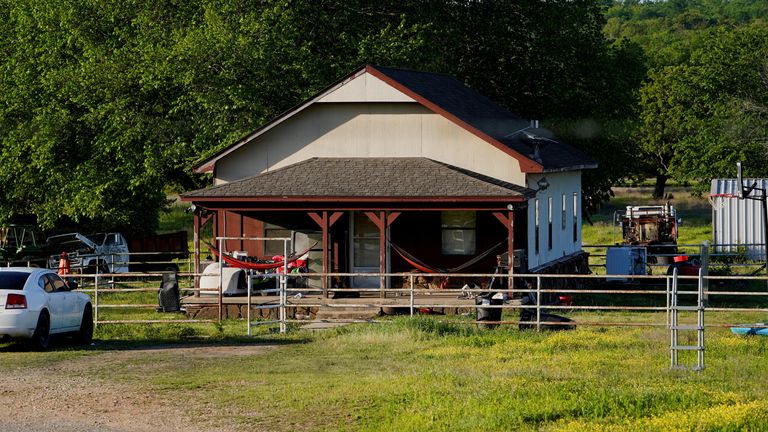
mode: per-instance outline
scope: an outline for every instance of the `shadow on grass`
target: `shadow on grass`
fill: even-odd
[[[124,351],[129,350],[133,351],[150,350],[154,351],[167,349],[190,348],[227,348],[269,346],[287,346],[292,345],[303,344],[313,341],[309,338],[273,339],[275,338],[224,338],[213,341],[197,340],[180,340],[152,339],[137,341],[115,340],[96,340],[91,344],[81,348],[102,351]]]
[[[74,341],[70,337],[52,335],[50,343],[47,349],[41,351],[34,348],[26,339],[13,339],[0,341],[0,352],[52,352],[85,351],[103,352],[110,351],[129,351],[175,349],[180,348],[227,348],[269,346],[284,346],[308,343],[314,339],[306,337],[277,338],[267,335],[252,337],[225,337],[214,339],[196,338],[184,339],[152,338],[136,340],[110,340],[94,339],[90,344],[81,344]]]

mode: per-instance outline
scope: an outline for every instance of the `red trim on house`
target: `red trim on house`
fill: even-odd
[[[529,158],[517,152],[476,128],[470,125],[444,109],[418,94],[379,71],[370,65],[365,65],[365,71],[380,79],[396,89],[412,98],[425,107],[436,113],[441,115],[479,138],[485,141],[519,161],[521,172],[528,173],[540,173],[544,172],[543,166],[535,162]]]
[[[528,198],[524,196],[492,197],[358,197],[338,196],[334,197],[318,196],[296,197],[277,197],[273,196],[251,197],[242,196],[238,197],[212,197],[208,196],[196,197],[188,197],[182,196],[180,201],[185,202],[289,202],[374,202],[378,203],[397,202],[501,202],[525,202]]]
[[[495,207],[467,206],[458,206],[448,207],[444,206],[426,207],[394,207],[366,206],[346,207],[342,206],[330,207],[273,207],[259,207],[255,206],[249,207],[238,207],[222,205],[223,206],[211,205],[203,201],[204,202],[197,202],[200,206],[212,210],[223,210],[236,212],[253,211],[265,212],[269,211],[274,212],[283,211],[296,212],[337,211],[362,211],[383,210],[395,212],[420,211],[452,211],[465,210],[470,211],[474,210],[485,211],[491,211],[506,210],[506,205]]]

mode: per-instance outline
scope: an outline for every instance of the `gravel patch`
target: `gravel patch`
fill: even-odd
[[[113,381],[94,379],[89,372],[92,368],[113,365],[117,368],[124,361],[147,356],[155,358],[167,356],[171,364],[197,358],[204,359],[222,357],[260,355],[275,347],[262,345],[244,345],[246,346],[160,347],[111,351],[67,360],[53,366],[16,370],[10,374],[0,374],[0,403],[6,413],[0,421],[0,431],[12,432],[73,431],[124,431],[128,432],[183,431],[239,431],[237,425],[227,423],[227,418],[214,415],[207,419],[204,414],[208,410],[203,401],[181,401],[164,398],[139,383],[125,384]]]

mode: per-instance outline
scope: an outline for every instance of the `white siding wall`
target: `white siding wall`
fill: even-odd
[[[765,259],[765,231],[762,204],[759,200],[749,199],[738,199],[739,187],[737,179],[712,179],[711,184],[712,221],[714,244],[715,250],[719,252],[737,252],[741,249],[752,259]],[[759,188],[768,188],[768,179],[743,179],[743,184],[750,185],[756,183]],[[752,192],[751,197],[760,196],[762,192],[758,190]]]
[[[432,112],[417,103],[317,103],[298,113],[217,162],[215,184],[233,181],[276,169],[314,157],[426,157],[516,184],[524,184],[525,176],[520,170],[517,160],[439,115]]]
[[[539,201],[539,254],[536,253],[535,218],[535,199],[529,200],[528,216],[528,269],[533,269],[546,263],[581,250],[582,241],[581,232],[581,176],[579,171],[575,172],[549,173],[544,174],[550,185],[546,190],[538,192],[536,197]],[[552,249],[549,248],[548,217],[548,204],[550,196],[552,200]],[[578,206],[576,211],[577,241],[573,242],[573,194],[577,194],[577,202]],[[538,174],[528,176],[527,186],[535,191],[538,187],[536,182],[543,176]],[[565,218],[565,228],[563,228],[562,207],[562,197],[564,193],[566,199]]]

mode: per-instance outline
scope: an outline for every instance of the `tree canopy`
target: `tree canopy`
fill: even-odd
[[[642,52],[630,43],[611,45],[603,35],[603,7],[590,0],[415,1],[327,0],[131,0],[112,2],[89,0],[0,0],[0,223],[20,214],[33,214],[48,229],[63,221],[93,225],[101,229],[152,230],[169,191],[202,186],[201,180],[190,175],[192,162],[230,143],[365,62],[451,74],[523,116],[551,120],[552,126],[608,163],[611,169],[584,184],[589,196],[604,197],[611,182],[623,174],[623,161],[611,159],[629,145],[625,131],[635,110],[634,97],[644,74]]]
[[[745,160],[751,175],[767,175],[763,162],[766,157],[765,140],[766,122],[761,110],[768,95],[764,81],[766,66],[766,42],[768,38],[768,3],[760,0],[682,0],[648,1],[625,0],[610,2],[606,15],[605,35],[611,39],[628,38],[642,47],[648,60],[648,78],[640,90],[639,110],[640,124],[636,131],[640,162],[632,174],[639,177],[656,176],[655,197],[662,197],[667,179],[691,183],[701,191],[707,188],[712,177],[732,177],[736,160]]]

